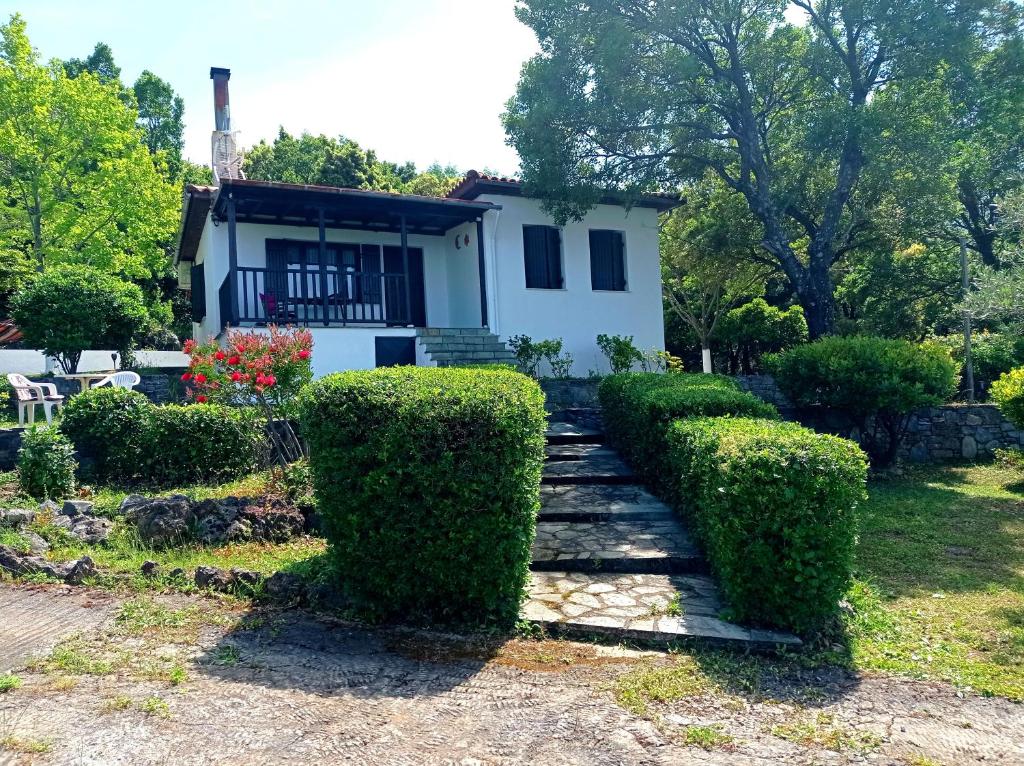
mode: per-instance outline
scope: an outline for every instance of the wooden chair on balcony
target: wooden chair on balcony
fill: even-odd
[[[25,426],[25,416],[27,411],[29,425],[34,424],[36,406],[41,404],[44,408],[44,413],[48,424],[52,424],[52,414],[54,407],[58,408],[63,405],[64,397],[58,394],[55,384],[49,383],[39,383],[30,381],[23,375],[12,373],[7,375],[8,380],[15,393],[18,406],[19,426]]]
[[[268,292],[259,294],[260,301],[263,305],[265,315],[269,321],[279,322],[280,321],[297,321],[297,316],[296,312],[290,309],[288,304],[278,298],[276,294]]]

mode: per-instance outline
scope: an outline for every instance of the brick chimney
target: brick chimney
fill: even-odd
[[[214,87],[215,129],[212,135],[212,166],[215,182],[219,184],[222,179],[236,179],[245,177],[242,171],[242,155],[238,148],[237,133],[231,130],[229,94],[228,82],[230,78],[230,70],[226,68],[211,67],[210,74]]]

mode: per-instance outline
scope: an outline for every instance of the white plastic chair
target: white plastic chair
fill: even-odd
[[[48,424],[52,424],[52,416],[53,408],[62,406],[65,397],[58,394],[55,384],[49,383],[34,383],[22,375],[12,373],[7,375],[8,380],[16,394],[18,406],[19,426],[25,426],[25,414],[28,413],[28,423],[34,425],[35,409],[38,404],[43,406],[46,419]]]
[[[141,379],[137,373],[130,371],[120,371],[107,376],[94,384],[93,388],[109,385],[116,388],[123,388],[131,390],[140,383]]]

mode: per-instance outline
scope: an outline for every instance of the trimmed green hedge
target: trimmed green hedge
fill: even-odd
[[[327,536],[337,560],[342,589],[361,611],[376,618],[409,617],[454,623],[514,624],[525,590],[539,500],[539,482],[544,459],[545,399],[537,383],[519,373],[503,370],[403,367],[333,374],[307,387],[300,399],[301,429],[308,443],[314,485]]]
[[[700,418],[675,421],[668,430],[669,458],[678,483],[678,497],[688,499],[682,508],[704,549],[735,619],[800,631],[814,627],[835,610],[850,581],[855,544],[857,504],[865,498],[866,459],[859,447],[846,439],[819,434],[793,423],[739,418]]]
[[[265,455],[266,439],[260,423],[245,411],[213,404],[173,405],[155,406],[142,393],[105,387],[88,391],[71,398],[64,411],[60,429],[74,445],[82,461],[82,474],[93,480],[126,484],[137,482],[153,486],[176,486],[196,482],[221,481],[235,478],[257,468]]]
[[[669,470],[667,463],[666,429],[674,419],[683,417],[740,416],[760,418],[774,418],[778,416],[774,407],[751,394],[740,390],[733,379],[720,375],[637,373],[630,372],[606,377],[598,387],[605,429],[610,440],[644,480],[655,488],[670,494],[673,489],[672,482],[666,482]]]

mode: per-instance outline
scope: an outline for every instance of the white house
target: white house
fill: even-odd
[[[177,256],[181,286],[192,294],[195,337],[201,341],[222,336],[226,327],[259,327],[270,323],[302,325],[314,332],[314,373],[406,363],[425,365],[511,359],[503,343],[520,333],[536,340],[560,338],[574,359],[573,375],[608,369],[596,343],[598,333],[629,335],[640,349],[664,348],[657,217],[678,203],[660,194],[642,198],[629,209],[611,202],[597,205],[582,220],[557,227],[538,200],[523,196],[520,182],[471,172],[445,199],[328,187],[296,185],[243,179],[217,156],[218,135],[226,136],[227,70],[214,69],[219,131],[214,134],[217,187],[186,187]]]

